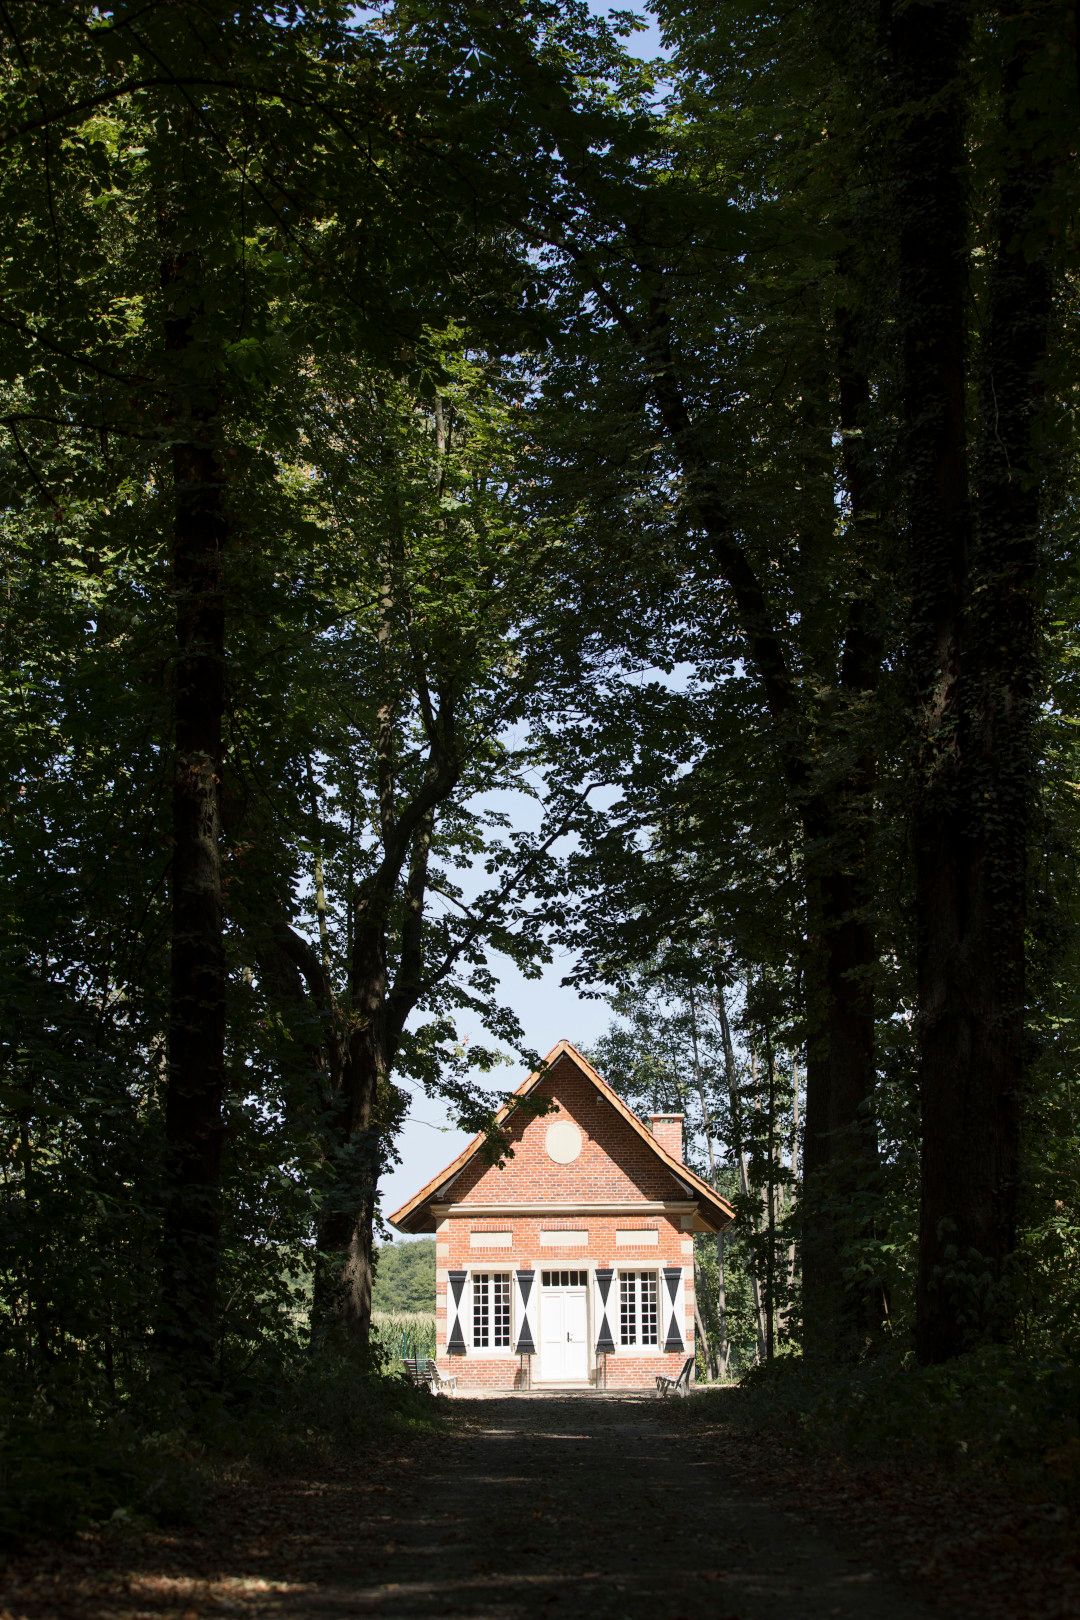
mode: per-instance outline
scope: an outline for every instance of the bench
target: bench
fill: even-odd
[[[426,1374],[430,1381],[430,1386],[434,1393],[445,1392],[456,1393],[457,1376],[441,1374],[434,1359],[428,1358],[426,1364]]]
[[[417,1357],[403,1357],[405,1377],[407,1381],[414,1386],[431,1389],[432,1385],[425,1366],[423,1370]]]
[[[675,1394],[684,1395],[688,1393],[691,1373],[693,1369],[695,1360],[694,1356],[690,1356],[686,1360],[677,1377],[662,1375],[656,1376],[656,1385],[657,1393],[661,1395]]]
[[[404,1357],[404,1368],[406,1379],[415,1386],[427,1388],[431,1393],[456,1392],[456,1377],[441,1374],[434,1360],[429,1358],[422,1362],[418,1357]]]

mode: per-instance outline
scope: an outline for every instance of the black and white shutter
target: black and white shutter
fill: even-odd
[[[679,1267],[664,1267],[663,1272],[666,1297],[664,1301],[665,1314],[669,1317],[664,1348],[665,1352],[683,1352],[685,1348],[679,1324],[684,1315],[683,1292],[683,1269]]]
[[[447,1351],[448,1355],[464,1355],[467,1351],[462,1325],[462,1306],[467,1275],[465,1270],[450,1270],[448,1274],[447,1310],[448,1316],[448,1330]]]
[[[613,1268],[596,1268],[595,1277],[598,1299],[597,1317],[598,1323],[598,1333],[596,1345],[597,1353],[614,1352],[615,1345],[608,1316],[608,1302],[614,1275]]]
[[[535,1335],[534,1330],[536,1305],[535,1270],[516,1270],[516,1277],[519,1300],[519,1329],[516,1346],[516,1354],[535,1354]]]

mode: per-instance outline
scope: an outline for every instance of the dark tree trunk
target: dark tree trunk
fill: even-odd
[[[831,1195],[831,1091],[824,1000],[823,952],[812,893],[808,898],[805,983],[807,1030],[806,1086],[802,1185],[799,1205],[802,1341],[806,1355],[830,1357],[835,1353],[840,1312],[840,1261],[838,1235],[824,1213]]]
[[[777,1303],[776,1296],[776,1094],[775,1060],[770,1027],[767,1023],[765,1030],[766,1102],[766,1238],[767,1242],[765,1274],[766,1344],[766,1361],[772,1361],[775,1352]]]
[[[413,829],[410,845],[394,838],[384,867],[357,908],[350,976],[351,1029],[345,1043],[338,1086],[326,1135],[328,1179],[318,1220],[316,1270],[311,1320],[313,1345],[336,1343],[365,1352],[369,1343],[374,1272],[374,1225],[378,1177],[381,1169],[381,1111],[405,1023],[420,995],[423,968],[422,933],[428,862],[435,812],[414,802],[407,818]],[[397,972],[391,987],[386,966],[392,884],[401,865],[396,850],[410,851]],[[441,794],[449,792],[456,779],[456,770],[431,781]]]
[[[156,1345],[187,1381],[205,1382],[212,1376],[216,1339],[221,1208],[226,970],[223,936],[220,806],[225,690],[225,622],[222,568],[228,536],[225,489],[216,442],[216,402],[194,384],[185,405],[182,433],[172,452],[173,496],[172,570],[176,617],[176,659],[173,694],[174,759],[172,792],[173,848],[170,872],[171,948],[161,1285]],[[167,262],[163,278],[166,348],[177,380],[193,365],[198,268],[190,259]]]
[[[811,1195],[805,1199],[802,1248],[804,1330],[809,1347],[827,1355],[851,1355],[880,1321],[880,1290],[860,1281],[850,1288],[843,1280],[843,1247],[853,1222],[842,1201],[864,1203],[865,1178],[876,1166],[873,976],[876,968],[876,944],[871,907],[876,739],[867,713],[881,672],[880,632],[868,590],[852,604],[839,661],[834,711],[827,719],[829,740],[849,761],[825,790],[814,779],[808,718],[763,586],[738,538],[717,488],[718,480],[682,395],[665,303],[655,299],[648,351],[653,394],[686,476],[691,510],[710,540],[718,573],[728,584],[740,619],[749,662],[759,677],[770,718],[777,760],[803,825],[808,943],[807,1003],[808,1043],[805,1175]],[[871,522],[877,496],[871,453],[864,446],[870,387],[855,362],[851,320],[838,342],[842,428],[860,440],[846,455],[853,520],[863,534]],[[872,579],[879,561],[873,544],[864,563]],[[853,716],[858,741],[850,742]]]
[[[969,232],[963,77],[969,46],[969,8],[955,0],[934,7],[899,9],[892,26],[898,99],[908,107],[897,140],[897,193],[900,227],[898,292],[902,339],[911,611],[909,657],[917,726],[913,821],[919,1082],[922,1111],[922,1197],[917,1315],[920,1353],[932,1361],[956,1352],[976,1324],[958,1297],[959,1272],[981,1220],[974,1208],[993,1199],[984,1153],[991,1076],[975,1074],[972,1017],[981,993],[964,958],[970,917],[968,819],[963,777],[961,690],[963,609],[971,543],[971,516],[967,470],[966,367]],[[966,1134],[962,1152],[957,1153],[956,1127]]]
[[[803,805],[809,960],[806,970],[808,1042],[804,1173],[805,1193],[801,1206],[804,1348],[811,1354],[853,1356],[881,1329],[880,1288],[862,1274],[855,1288],[843,1284],[845,1244],[867,1234],[865,1214],[878,1163],[874,1101],[876,1044],[874,987],[877,953],[872,878],[875,850],[877,750],[873,713],[883,654],[880,613],[872,598],[880,567],[881,473],[872,445],[871,390],[860,353],[860,316],[843,306],[836,321],[838,402],[844,478],[849,508],[848,546],[868,584],[850,606],[829,725],[834,753],[845,762],[826,797],[816,796]]]
[[[919,1074],[923,1118],[922,1189],[916,1334],[920,1359],[939,1362],[1004,1329],[1002,1275],[1014,1245],[1023,1053],[1026,854],[1034,776],[1033,729],[1037,664],[1036,611],[1039,511],[1033,440],[1052,291],[1045,256],[1037,249],[1038,205],[1047,178],[1025,121],[1038,115],[1018,94],[1029,61],[1028,13],[1002,14],[996,36],[1004,60],[1004,160],[982,338],[977,497],[973,509],[967,486],[964,408],[968,238],[960,80],[968,48],[967,10],[958,4],[939,7],[931,23],[905,11],[893,30],[899,94],[915,110],[900,139],[901,305],[905,351],[906,433],[911,474],[912,670],[919,724],[915,827]]]
[[[390,1080],[405,1024],[424,990],[423,930],[430,849],[437,809],[453,792],[463,768],[457,752],[453,686],[430,682],[425,652],[412,646],[415,697],[428,745],[427,767],[420,785],[410,796],[401,796],[397,765],[401,697],[389,650],[397,628],[411,617],[402,563],[407,551],[407,537],[401,513],[396,462],[387,447],[385,462],[391,510],[397,513],[382,561],[378,642],[388,694],[380,704],[375,749],[382,859],[349,908],[349,999],[339,1083],[325,1134],[327,1179],[317,1225],[316,1269],[311,1318],[312,1347],[334,1343],[366,1354],[369,1342],[374,1271],[374,1226],[386,1104],[391,1100]],[[441,462],[450,448],[441,402],[436,402],[436,450]],[[399,947],[392,984],[388,963],[393,942]]]
[[[846,871],[834,850],[819,861],[807,856],[808,971],[807,1008],[808,1027],[803,1199],[800,1212],[804,1341],[808,1354],[855,1356],[880,1327],[880,1289],[861,1280],[853,1287],[844,1283],[844,1247],[865,1233],[865,1207],[878,1164],[874,1092],[875,1068],[873,977],[876,966],[876,945],[866,890],[870,849],[868,844]],[[828,843],[828,835],[815,813],[803,819],[809,849]],[[865,804],[837,799],[833,814],[863,815]]]
[[[729,1096],[731,1145],[739,1166],[741,1193],[749,1208],[751,1197],[748,1154],[743,1133],[743,1108],[731,1030],[725,998],[725,984],[719,970],[714,965],[715,1003],[721,1034],[726,1084]],[[764,1360],[766,1351],[766,1331],[761,1286],[755,1269],[751,1268],[750,1281],[754,1312],[758,1361]],[[758,1230],[756,1217],[752,1215],[752,1237],[756,1238]]]
[[[332,1344],[365,1352],[369,1343],[374,1262],[373,1234],[376,1190],[380,1166],[376,1107],[383,1068],[370,1027],[355,1032],[348,1044],[342,1075],[339,1112],[331,1137],[330,1177],[318,1216],[316,1264],[312,1308],[312,1344],[318,1346]]]
[[[352,1025],[345,1043],[339,1084],[331,1105],[329,1127],[325,1134],[328,1177],[318,1218],[312,1321],[312,1345],[336,1344],[365,1352],[369,1342],[374,1253],[373,1234],[376,1191],[380,1167],[377,1107],[380,1090],[388,1077],[385,1028],[387,989],[385,919],[370,897],[366,913],[358,921],[350,970]]]

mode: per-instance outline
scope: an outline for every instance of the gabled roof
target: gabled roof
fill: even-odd
[[[496,1123],[502,1124],[511,1112],[514,1099],[527,1096],[550,1072],[555,1062],[564,1056],[572,1062],[674,1176],[687,1188],[688,1196],[696,1201],[709,1229],[718,1230],[735,1218],[734,1209],[717,1191],[667,1150],[578,1050],[568,1041],[561,1039],[544,1060],[542,1066],[527,1077],[495,1116]],[[480,1132],[449,1165],[389,1217],[389,1223],[401,1231],[414,1232],[432,1228],[429,1206],[449,1183],[459,1175],[482,1148],[487,1138]]]

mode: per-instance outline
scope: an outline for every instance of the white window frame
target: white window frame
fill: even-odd
[[[466,1321],[469,1353],[481,1357],[504,1359],[514,1356],[515,1330],[515,1299],[514,1272],[510,1267],[486,1265],[470,1269],[467,1304],[468,1312]],[[508,1342],[504,1345],[495,1345],[490,1342],[495,1326],[494,1313],[495,1303],[492,1282],[495,1277],[506,1279],[506,1300],[508,1327]],[[478,1279],[486,1279],[488,1288],[487,1311],[489,1344],[483,1345],[476,1343],[477,1322],[476,1318]]]
[[[661,1329],[661,1284],[659,1268],[632,1266],[618,1268],[616,1272],[617,1296],[614,1303],[616,1319],[612,1324],[616,1341],[616,1351],[637,1356],[662,1354]],[[651,1279],[654,1306],[655,1338],[649,1342],[641,1342],[642,1322],[641,1278]],[[623,1281],[634,1278],[633,1307],[634,1339],[623,1339]]]

